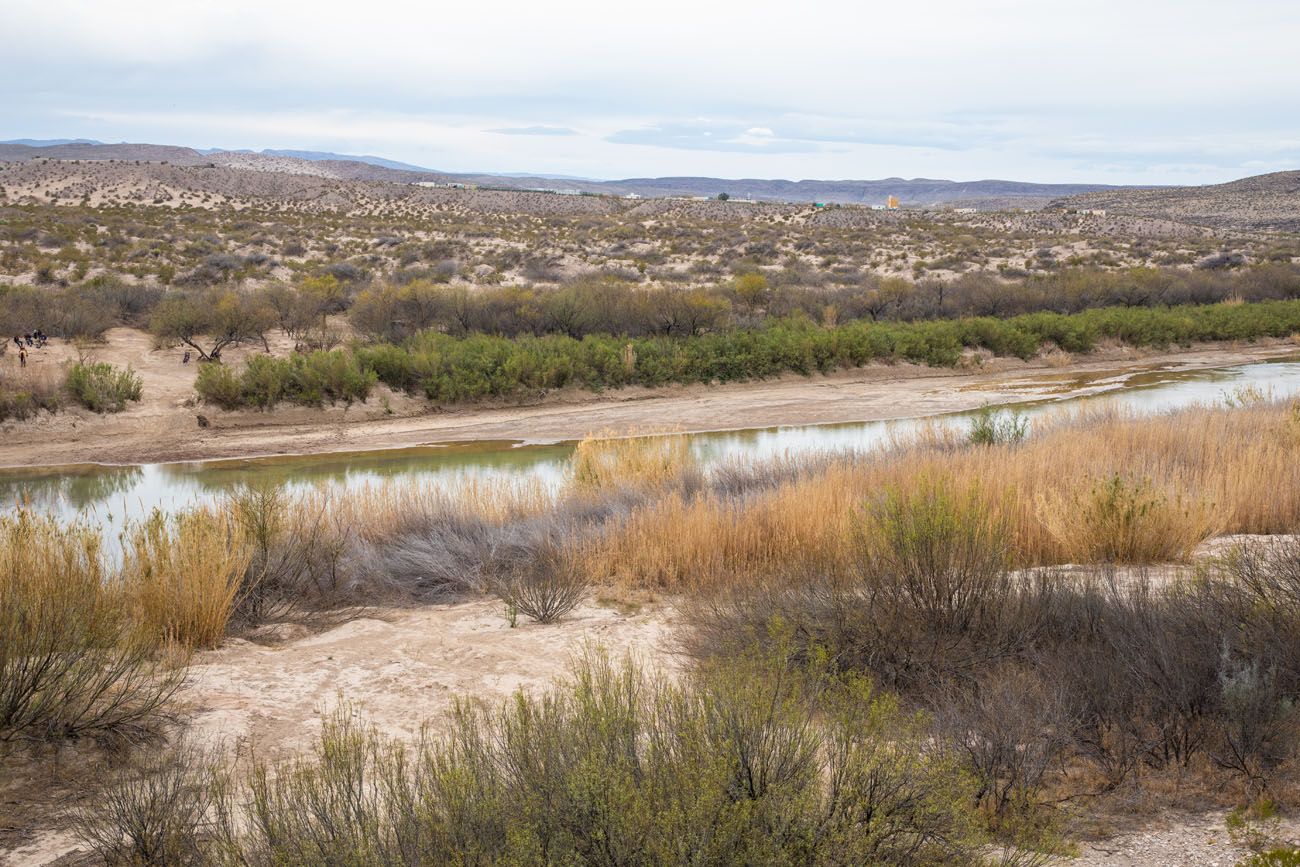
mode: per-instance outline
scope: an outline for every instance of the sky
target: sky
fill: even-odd
[[[606,178],[688,175],[804,179],[908,177],[1140,184],[1210,183],[1300,166],[1300,2],[1293,0],[918,0],[883,3],[872,0],[657,0],[647,3],[534,0],[286,2],[279,0],[0,0],[0,138],[81,138],[229,148],[285,148],[377,155],[445,171],[528,172]]]

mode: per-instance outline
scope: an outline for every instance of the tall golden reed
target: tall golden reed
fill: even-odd
[[[855,532],[858,510],[891,492],[911,490],[921,478],[946,479],[958,490],[980,490],[1010,532],[1013,566],[1082,562],[1152,562],[1187,559],[1200,542],[1217,533],[1283,533],[1300,529],[1300,420],[1291,408],[1277,403],[1243,408],[1198,407],[1174,414],[1142,417],[1115,410],[1075,412],[1039,424],[1038,432],[1022,445],[971,446],[935,431],[899,442],[865,459],[837,461],[810,476],[778,485],[737,503],[713,495],[669,492],[636,510],[619,525],[587,541],[582,557],[594,579],[681,591],[806,570],[833,573],[844,569],[856,554]]]
[[[191,648],[215,647],[223,639],[253,551],[243,538],[237,520],[226,510],[197,508],[169,517],[159,513],[128,530],[124,538],[123,580],[142,631],[155,640]]]

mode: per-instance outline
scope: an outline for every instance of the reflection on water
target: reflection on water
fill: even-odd
[[[495,440],[444,444],[392,450],[119,467],[87,465],[0,471],[0,495],[7,503],[22,503],[67,518],[83,516],[112,530],[157,508],[168,510],[212,500],[240,484],[273,482],[296,490],[312,487],[351,488],[395,478],[447,485],[467,479],[536,479],[558,485],[573,442],[542,444]],[[1011,384],[1007,391],[1037,398],[1017,403],[1032,417],[1065,406],[1116,405],[1151,414],[1197,403],[1220,403],[1237,388],[1253,387],[1278,397],[1300,393],[1300,361],[1287,360],[1200,371],[1151,370],[1129,375],[1046,375]],[[694,454],[705,465],[732,460],[755,460],[803,453],[868,449],[930,421],[965,426],[970,413],[954,413],[935,418],[771,428],[689,435]]]
[[[0,502],[26,505],[32,508],[61,512],[89,510],[117,496],[124,496],[138,486],[145,473],[145,468],[140,466],[107,467],[98,465],[76,465],[42,469],[0,471]]]

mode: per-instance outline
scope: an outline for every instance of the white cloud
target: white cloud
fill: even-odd
[[[561,172],[604,176],[697,173],[802,177],[909,175],[1115,181],[1219,180],[1251,171],[1300,165],[1299,65],[1293,59],[1300,23],[1291,0],[1239,0],[1229,12],[1211,0],[1082,0],[1068,4],[1021,0],[940,0],[911,4],[810,0],[801,3],[663,0],[647,12],[593,0],[482,0],[474,5],[374,0],[362,6],[331,0],[308,5],[274,0],[42,0],[0,0],[6,50],[0,57],[0,137],[81,135],[206,145],[351,148],[451,168]]]

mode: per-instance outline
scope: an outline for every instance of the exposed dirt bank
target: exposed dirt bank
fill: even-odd
[[[650,389],[632,388],[600,394],[571,389],[539,396],[529,405],[488,405],[432,410],[426,402],[380,388],[366,404],[317,410],[286,407],[269,412],[227,412],[194,404],[193,381],[196,365],[182,365],[177,350],[154,350],[147,334],[116,328],[92,354],[96,359],[133,367],[143,378],[144,401],[115,416],[98,416],[78,409],[0,426],[0,468],[76,463],[145,463],[406,447],[435,442],[492,439],[563,441],[602,431],[625,432],[672,428],[686,432],[889,419],[942,413],[1084,389],[1100,376],[1159,368],[1190,370],[1247,363],[1298,351],[1293,344],[1212,345],[1159,354],[1115,346],[1075,359],[1062,354],[1023,362],[1016,359],[994,358],[958,370],[929,368],[910,364],[880,365],[823,376],[791,376],[754,383]],[[71,347],[57,344],[32,354],[31,366],[55,368],[75,355]],[[233,362],[247,351],[227,353]],[[278,355],[288,347],[272,344]],[[6,356],[0,364],[18,363]],[[209,424],[199,427],[200,414]]]

